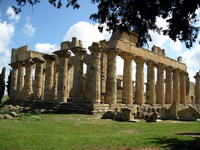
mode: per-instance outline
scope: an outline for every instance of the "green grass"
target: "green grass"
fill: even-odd
[[[65,115],[41,114],[39,119],[37,117],[25,116],[10,120],[0,120],[0,150],[8,149],[15,150],[21,149],[32,150],[40,149],[43,150],[49,150],[54,149],[58,150],[81,149],[97,150],[104,149],[123,149],[132,148],[136,149],[140,148],[159,149],[166,149],[164,148],[173,149],[200,149],[200,139],[189,136],[178,135],[175,133],[192,133],[195,135],[199,135],[200,131],[200,122],[186,122],[164,121],[157,123],[146,123],[144,120],[138,123],[128,122],[118,122],[116,121],[99,119],[99,116],[68,114]]]
[[[5,102],[9,97],[6,95],[4,95],[2,99],[2,102]]]

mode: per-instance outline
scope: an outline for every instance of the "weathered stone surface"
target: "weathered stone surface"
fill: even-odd
[[[13,117],[11,115],[7,114],[5,114],[4,117],[4,119],[13,119]]]
[[[179,119],[178,114],[179,109],[180,107],[178,106],[181,106],[177,103],[173,103],[169,109],[169,118],[172,119],[176,119],[174,120]]]
[[[119,111],[115,117],[115,120],[120,121],[131,121],[129,120],[134,119],[132,113],[131,109],[127,108],[122,108],[120,113]]]
[[[108,111],[104,113],[102,117],[102,119],[114,119],[117,114],[115,111]]]
[[[13,111],[8,114],[15,118],[16,117],[18,117],[18,114],[15,112]]]
[[[200,119],[200,113],[196,108],[191,105],[188,105],[188,108],[180,111],[178,113],[179,118],[182,120],[193,121],[197,121],[195,120]]]

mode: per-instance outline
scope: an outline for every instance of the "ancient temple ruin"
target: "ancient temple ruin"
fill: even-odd
[[[82,110],[86,109],[97,112],[101,112],[119,107],[128,107],[130,108],[143,106],[160,107],[170,105],[173,103],[183,104],[188,103],[196,103],[200,104],[200,73],[196,73],[195,95],[190,90],[193,88],[188,80],[187,67],[182,61],[181,56],[176,60],[166,57],[165,50],[153,45],[152,50],[150,50],[143,48],[137,46],[138,40],[137,35],[131,32],[129,33],[114,32],[109,41],[94,42],[89,48],[90,53],[87,53],[86,49],[82,47],[81,41],[74,38],[70,41],[65,41],[61,43],[61,50],[56,51],[51,54],[45,54],[29,50],[27,45],[13,50],[10,66],[12,67],[12,76],[10,100],[17,101],[21,103],[25,101],[34,102],[46,101],[51,102],[56,102],[71,107],[80,105]],[[122,76],[117,76],[116,69],[116,59],[119,55],[124,61],[124,68]],[[134,82],[132,78],[132,61],[136,62],[136,78]],[[144,84],[144,65],[147,65],[147,82]],[[83,69],[84,63],[86,66],[86,74],[84,73]],[[155,67],[157,70],[157,76],[156,74]]]

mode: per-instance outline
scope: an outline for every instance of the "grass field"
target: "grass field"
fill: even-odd
[[[143,119],[140,123],[126,122],[118,122],[116,121],[99,119],[99,116],[82,115],[72,114],[60,115],[42,114],[35,117],[31,115],[17,118],[10,120],[0,120],[0,149],[15,150],[21,149],[22,150],[68,150],[72,149],[76,150],[83,149],[95,150],[106,149],[104,150],[113,149],[158,149],[189,150],[200,149],[200,122],[191,122],[169,121],[164,121],[156,123],[146,123]]]
[[[4,95],[2,99],[2,102],[5,102],[9,97],[6,95]]]

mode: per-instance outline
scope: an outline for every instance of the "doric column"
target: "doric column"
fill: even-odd
[[[145,59],[141,58],[143,57],[137,56],[136,56],[134,60],[135,60],[136,64],[136,88],[135,99],[135,103],[138,104],[143,105],[144,103],[144,65]]]
[[[32,79],[33,75],[33,68],[34,62],[32,60],[29,60],[25,61],[25,67],[26,71],[25,78],[24,93],[24,99],[27,100],[32,100],[33,96],[32,98],[33,90],[33,83]]]
[[[172,74],[173,68],[169,66],[166,68],[166,81],[165,96],[165,103],[168,104],[172,104],[173,100],[173,95],[172,84],[173,86],[172,78]]]
[[[58,89],[57,87],[58,91],[57,100],[61,102],[67,102],[68,95],[69,95],[68,91],[69,93],[67,86],[68,88],[67,84],[68,74],[68,58],[69,58],[71,53],[66,49],[67,50],[61,50],[54,52],[58,57],[59,64],[58,73]]]
[[[86,98],[92,103],[100,103],[101,101],[101,48],[99,47],[99,43],[94,42],[93,41],[92,46],[89,47],[89,49],[91,53],[90,55],[91,59],[90,58],[91,62],[91,75],[89,79],[89,86],[90,91],[88,91],[88,94]]]
[[[173,73],[173,103],[180,103],[180,91],[179,76],[179,72],[181,72],[177,69],[175,69]]]
[[[118,49],[108,49],[107,51],[108,61],[107,74],[106,89],[105,102],[109,104],[116,104],[117,100],[117,87],[116,70],[116,56],[118,55],[119,51]]]
[[[79,46],[72,48],[72,52],[75,54],[74,59],[74,69],[73,80],[73,84],[71,96],[72,96],[72,102],[83,102],[84,98],[84,81],[83,64],[83,58],[86,52],[86,49]]]
[[[17,92],[16,94],[17,87],[17,83],[18,71],[18,67],[17,63],[13,63],[9,64],[12,68],[11,82],[10,89],[10,93],[9,97],[10,95],[10,99],[16,99],[16,96]]]
[[[18,62],[18,72],[17,87],[17,91],[16,96],[17,94],[17,99],[22,99],[23,98],[23,94],[24,82],[24,62]]]
[[[186,75],[187,73],[183,71],[181,71],[180,74],[180,103],[183,104],[186,102]]]
[[[150,60],[149,60],[146,62],[147,66],[147,78],[146,93],[146,102],[147,104],[151,104],[152,105],[156,103],[156,98],[155,93],[156,95],[155,90],[155,75],[154,62]]]
[[[156,103],[159,104],[164,104],[165,100],[164,99],[164,65],[159,63],[158,65],[157,63],[157,83],[156,98]]]
[[[52,91],[53,95],[52,93],[53,97],[52,99],[56,100],[57,98],[57,93],[58,79],[58,70],[59,66],[58,63],[58,59],[56,56],[56,61],[54,63],[54,77],[53,81],[54,85],[53,83],[53,89],[52,87],[53,93]]]
[[[55,100],[53,99],[54,97],[53,89],[54,83],[54,63],[56,59],[56,57],[57,56],[53,55],[44,54],[43,57],[46,61],[45,79],[44,94],[44,100]]]
[[[199,72],[198,71],[194,77],[195,79],[195,103],[196,103],[200,104],[200,71]]]
[[[43,88],[43,83],[44,85],[43,80],[43,65],[45,62],[45,60],[40,58],[33,58],[33,60],[36,64],[35,75],[35,79],[33,91],[34,91],[33,94],[33,100],[42,100]]]
[[[122,103],[125,104],[132,104],[133,99],[132,86],[132,60],[134,56],[131,55],[127,53],[123,53],[119,55],[123,58],[124,62],[123,78],[123,83],[122,98]]]

